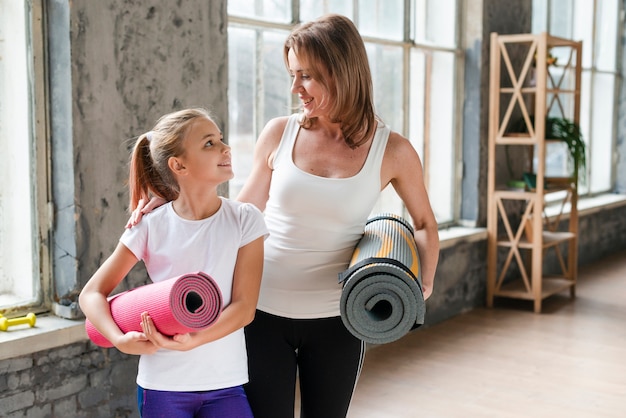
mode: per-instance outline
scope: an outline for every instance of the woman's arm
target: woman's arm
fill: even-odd
[[[249,324],[254,319],[259,293],[263,267],[264,245],[264,237],[260,237],[239,249],[233,279],[232,299],[230,304],[225,307],[217,321],[207,329],[186,334],[178,334],[170,338],[160,333],[156,330],[152,321],[147,314],[142,315],[142,325],[145,335],[157,346],[172,350],[186,351],[221,338]]]
[[[113,320],[107,298],[126,275],[138,261],[134,254],[122,243],[118,243],[117,247],[111,255],[94,274],[83,288],[79,296],[79,302],[81,309],[97,330],[121,351],[128,354],[149,354],[155,352],[157,348],[141,332],[131,332],[124,334]]]
[[[238,201],[251,203],[258,207],[263,212],[269,196],[270,183],[272,175],[274,155],[282,137],[288,118],[289,117],[280,117],[271,120],[267,123],[260,135],[255,146],[251,172],[237,198]]]
[[[404,203],[411,217],[415,231],[414,235],[420,258],[423,289],[425,299],[432,295],[435,273],[439,256],[439,239],[437,222],[432,210],[424,182],[422,165],[419,156],[409,141],[397,133],[391,132],[383,163],[382,176],[382,182],[383,186],[390,182]]]

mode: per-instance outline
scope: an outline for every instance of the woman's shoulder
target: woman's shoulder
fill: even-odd
[[[283,116],[274,118],[267,122],[263,130],[259,136],[256,145],[256,152],[263,156],[264,160],[269,162],[270,166],[271,166],[274,156],[274,154],[278,148],[290,120],[295,120],[297,124],[297,114],[287,116]]]
[[[383,164],[387,169],[390,169],[394,172],[403,171],[411,169],[422,165],[417,151],[409,139],[397,132],[391,130],[388,140],[384,155]]]
[[[279,141],[282,137],[284,131],[291,118],[297,118],[297,115],[291,115],[289,116],[284,116],[276,117],[268,121],[262,131],[259,137],[259,141],[268,141],[272,142]]]
[[[395,131],[391,130],[388,137],[387,148],[387,153],[403,153],[409,151],[415,151],[415,149],[408,138]]]

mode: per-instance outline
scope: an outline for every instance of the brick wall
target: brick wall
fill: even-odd
[[[92,418],[127,418],[139,416],[136,404],[136,374],[138,357],[123,354],[115,349],[102,349],[88,342],[84,342],[35,353],[31,355],[0,361],[0,416],[8,418],[26,417],[31,418],[67,418],[71,417]]]

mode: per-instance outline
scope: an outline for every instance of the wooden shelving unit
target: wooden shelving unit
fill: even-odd
[[[533,301],[535,313],[541,312],[543,299],[567,289],[574,298],[577,274],[578,197],[576,180],[571,177],[550,178],[546,176],[547,144],[554,140],[545,137],[547,116],[564,117],[579,123],[582,43],[545,34],[502,35],[491,33],[490,74],[488,201],[488,257],[487,306],[492,307],[496,296]],[[516,160],[525,160],[524,165],[533,169],[536,180],[533,188],[511,189],[507,187],[507,177],[498,163],[504,147],[514,148]],[[548,217],[546,213],[546,197],[557,192],[560,199],[559,214]],[[549,274],[544,271],[545,258],[547,251],[554,251],[560,270],[557,274]],[[555,64],[547,61],[553,57],[549,54],[557,48],[560,62]],[[569,226],[565,229],[559,228],[562,220]],[[511,132],[521,123],[524,129]]]

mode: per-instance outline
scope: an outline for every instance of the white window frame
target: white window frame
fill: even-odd
[[[616,179],[617,143],[617,131],[619,102],[619,84],[621,80],[619,56],[622,45],[621,38],[624,19],[623,1],[619,0],[607,0],[616,2],[618,11],[615,15],[615,32],[614,36],[615,48],[615,65],[613,70],[605,70],[597,68],[598,44],[597,39],[600,21],[597,15],[600,2],[606,0],[574,0],[570,2],[558,2],[554,0],[533,0],[533,32],[537,33],[545,31],[554,35],[577,40],[581,37],[573,33],[555,33],[551,32],[552,13],[566,14],[572,23],[570,30],[578,29],[579,33],[583,32],[588,34],[587,39],[583,40],[583,57],[590,56],[591,65],[586,64],[583,58],[582,77],[582,93],[581,101],[585,101],[590,104],[581,107],[580,123],[584,141],[587,145],[587,168],[584,180],[580,185],[579,196],[584,197],[591,197],[614,190]],[[594,80],[603,75],[612,75],[614,82],[614,94],[612,98],[612,123],[608,129],[611,137],[605,139],[609,142],[602,144],[604,149],[610,148],[608,155],[594,155],[595,141],[602,141],[602,137],[597,135],[597,126],[606,124],[606,113],[600,115],[594,112],[593,97],[597,94]],[[599,167],[611,169],[608,183],[603,186],[594,186],[594,171]],[[575,14],[576,5],[581,1],[585,1],[584,5],[593,9],[593,14]],[[584,23],[590,26],[583,28]]]
[[[412,91],[429,88],[428,77],[420,81],[420,85],[409,88],[413,73],[411,69],[412,57],[417,51],[425,57],[427,67],[433,55],[438,53],[449,54],[455,62],[453,71],[455,95],[450,117],[451,122],[449,148],[453,154],[449,166],[452,171],[450,175],[450,185],[447,214],[444,219],[437,219],[442,227],[456,223],[460,216],[462,155],[461,150],[461,108],[462,92],[461,86],[463,62],[459,30],[455,35],[455,45],[420,44],[415,41],[415,1],[406,0],[401,3],[405,9],[403,39],[384,39],[366,35],[362,36],[367,45],[401,47],[403,51],[402,73],[403,81],[402,114],[406,115],[403,119],[402,126],[392,125],[392,128],[410,139],[416,148],[422,160],[427,186],[431,175],[430,166],[434,170],[432,176],[437,176],[437,163],[429,158],[431,135],[427,121],[431,115],[428,108],[422,113],[418,113],[417,108],[423,105],[414,106],[412,102]],[[285,36],[299,20],[300,1],[292,0],[292,22],[273,22],[267,19],[245,16],[229,15],[229,28],[247,28],[259,31],[268,30],[284,31]],[[407,216],[406,210],[389,186],[384,192],[374,211],[392,211]],[[256,86],[257,92],[250,92],[250,99],[256,103],[254,114],[249,116],[253,121],[255,131],[248,140],[255,141],[267,120],[258,115],[259,98],[264,86],[260,83]],[[231,196],[235,197],[243,180],[249,173],[249,167],[235,167],[236,179],[239,183],[236,187],[231,183]],[[352,16],[348,15],[359,28],[359,3],[355,1],[349,9],[353,12]],[[460,3],[456,1],[457,12],[454,17],[457,28],[460,21]],[[432,99],[436,92],[424,91],[424,100]],[[440,189],[430,193],[431,202],[438,197],[433,193],[441,193]],[[345,12],[342,10],[325,9],[322,13],[335,12]],[[298,102],[292,97],[291,105],[294,109]],[[229,133],[229,140],[237,141],[233,134]],[[256,7],[261,7],[263,2],[255,2]],[[230,117],[229,125],[237,125]],[[420,4],[427,3],[434,0],[422,0]],[[244,149],[252,149],[254,144],[250,144]],[[261,76],[256,76],[257,81],[262,80]],[[234,91],[232,81],[230,91]],[[418,134],[410,133],[418,129]],[[242,151],[234,149],[234,154]],[[441,140],[433,137],[432,141]],[[418,117],[421,121],[414,123]],[[287,108],[284,114],[288,114]]]
[[[22,93],[27,101],[23,107],[28,115],[25,122],[19,130],[27,142],[28,156],[20,149],[21,156],[15,156],[26,166],[3,173],[3,184],[17,184],[26,189],[20,193],[11,192],[11,196],[21,205],[28,206],[20,214],[14,209],[8,209],[7,219],[10,223],[3,222],[0,232],[0,262],[15,266],[0,273],[0,313],[7,316],[27,310],[37,312],[48,310],[49,302],[45,296],[50,294],[50,257],[47,245],[49,235],[48,207],[50,184],[48,152],[47,102],[44,5],[42,0],[27,0],[18,3],[11,0],[0,0],[0,8],[8,12],[3,18],[6,24],[2,38],[23,39],[24,49],[2,48],[5,53],[0,59],[0,76],[5,78],[3,84],[10,78],[9,71],[23,70],[27,75]],[[18,138],[12,137],[14,130],[9,127],[4,130],[0,129],[1,141],[8,147],[1,150],[6,153]],[[17,4],[24,8],[24,21],[13,15]],[[0,106],[11,105],[12,99],[0,93]],[[15,251],[10,247],[19,240],[22,251]],[[12,116],[5,109],[0,119]],[[12,257],[8,264],[5,257]]]

